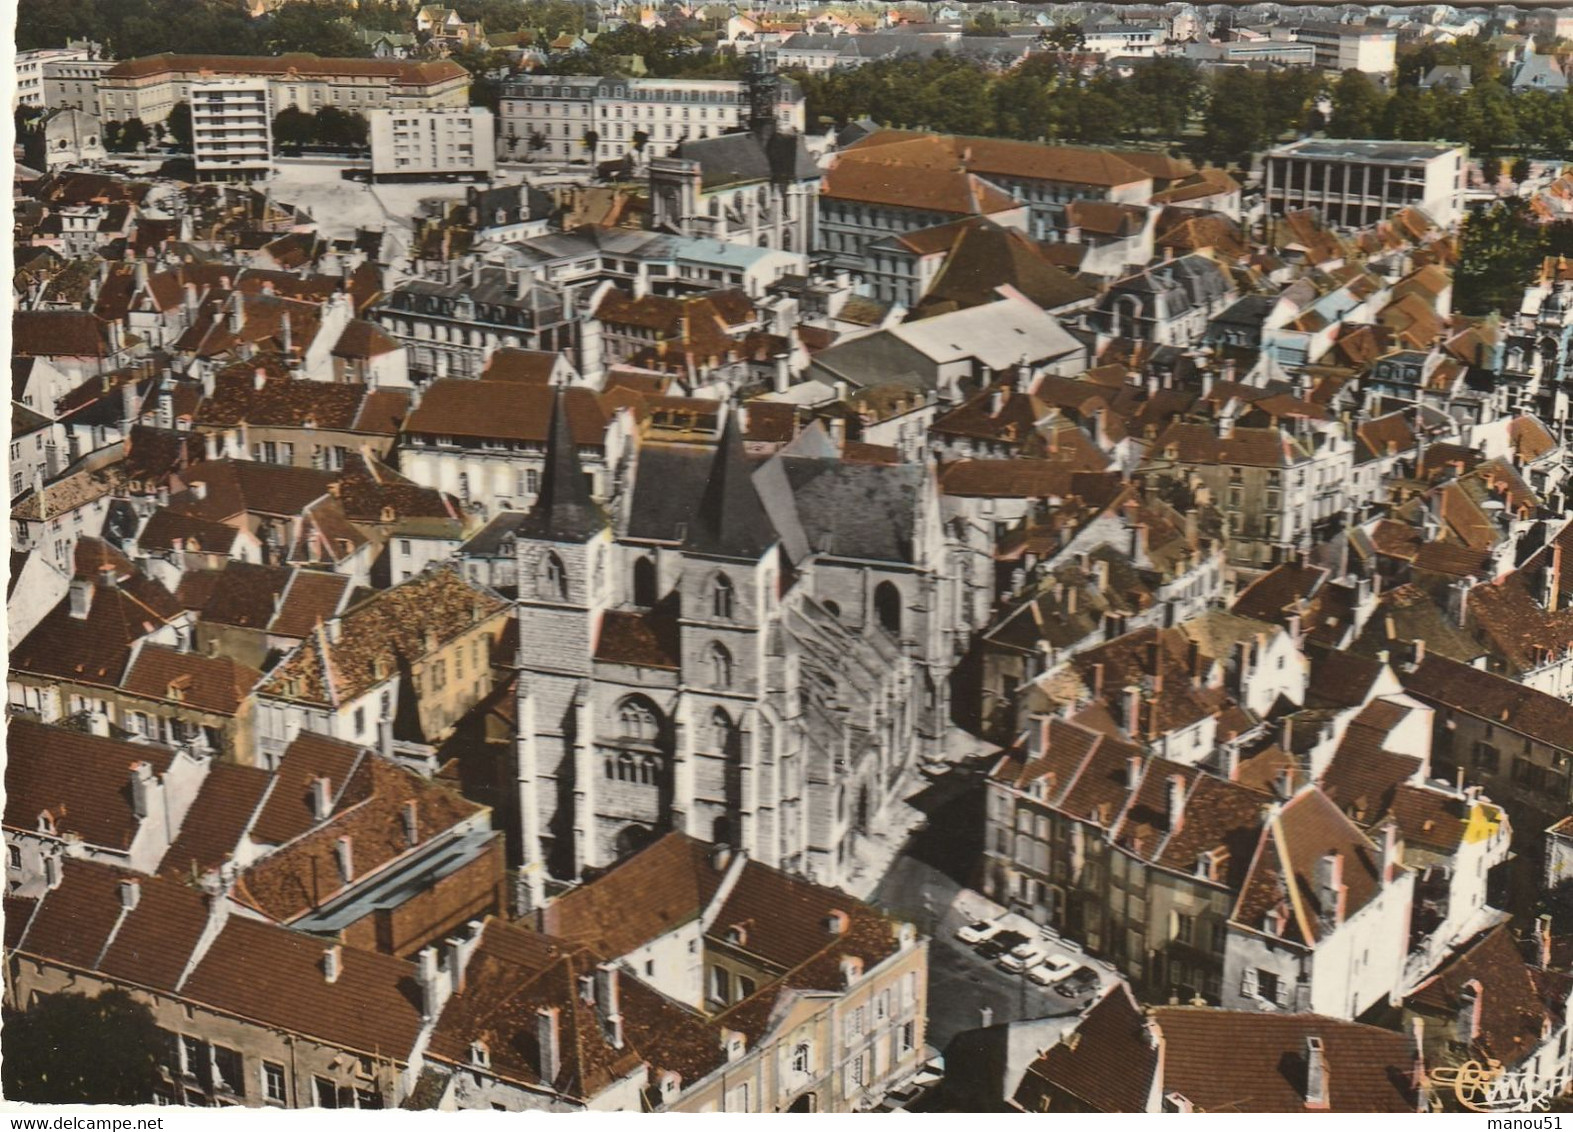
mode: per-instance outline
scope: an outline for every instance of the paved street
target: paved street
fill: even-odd
[[[913,922],[932,939],[930,954],[928,1043],[941,1051],[956,1033],[982,1025],[987,1007],[993,1023],[1075,1013],[1081,1006],[1025,979],[1002,971],[955,938],[955,932],[989,903],[968,889],[981,848],[981,782],[953,771],[908,800],[927,815],[927,822],[908,842],[871,896],[874,902]]]

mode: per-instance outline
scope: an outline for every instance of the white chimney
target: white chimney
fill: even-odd
[[[1307,1036],[1306,1043],[1307,1081],[1306,1086],[1306,1107],[1314,1109],[1326,1109],[1330,1106],[1328,1071],[1323,1040],[1316,1036]]]
[[[1175,774],[1170,776],[1168,783],[1168,827],[1171,834],[1178,832],[1183,824],[1187,782],[1183,775]]]
[[[70,610],[70,617],[79,620],[85,620],[89,615],[93,597],[93,585],[86,579],[76,578],[71,581],[69,588]]]
[[[1317,861],[1315,872],[1317,895],[1323,919],[1334,926],[1341,924],[1344,919],[1347,888],[1343,881],[1343,855],[1335,850],[1322,855]]]
[[[136,909],[140,900],[140,886],[138,880],[129,878],[120,881],[118,887],[121,908],[128,912]]]
[[[133,812],[140,820],[149,817],[153,792],[157,785],[152,766],[148,763],[139,761],[133,764],[130,769],[130,795]]]
[[[332,793],[330,779],[325,776],[320,776],[312,780],[311,787],[312,807],[314,820],[319,822],[327,820],[332,812]]]
[[[548,1007],[537,1010],[537,1039],[539,1051],[539,1070],[542,1081],[549,1086],[554,1084],[561,1070],[560,1032],[559,1025],[559,1007]]]
[[[341,944],[334,944],[324,949],[322,965],[324,978],[327,983],[335,983],[342,972],[343,960]]]
[[[350,884],[354,879],[353,852],[352,838],[348,835],[341,835],[336,839],[335,854],[339,871],[343,884]]]

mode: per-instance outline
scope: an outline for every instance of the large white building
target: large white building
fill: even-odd
[[[164,121],[177,103],[190,97],[193,84],[223,78],[255,79],[269,82],[273,108],[280,110],[288,106],[313,114],[327,106],[362,114],[379,107],[425,109],[469,104],[470,74],[452,60],[419,61],[388,59],[325,58],[304,52],[272,56],[162,54],[117,62],[105,71],[99,85],[99,112],[104,121],[123,121],[136,117],[149,124]]]
[[[1319,68],[1341,72],[1352,69],[1371,74],[1387,74],[1396,68],[1397,30],[1361,24],[1305,23],[1289,31],[1295,42],[1312,44],[1315,50],[1315,65]]]
[[[44,105],[50,109],[70,108],[96,115],[99,107],[98,88],[103,74],[115,65],[113,60],[89,58],[84,55],[80,57],[57,57],[46,60],[42,68]]]
[[[1306,139],[1271,150],[1265,157],[1267,209],[1275,215],[1301,209],[1319,209],[1331,226],[1353,228],[1369,226],[1408,207],[1420,208],[1442,227],[1453,225],[1462,217],[1465,149],[1438,143],[1372,140]]]
[[[91,54],[90,49],[84,45],[59,48],[43,48],[17,52],[14,61],[14,71],[16,78],[14,101],[15,105],[42,108],[48,105],[45,94],[45,68],[49,63],[67,60],[87,60]],[[95,107],[83,107],[91,111]]]
[[[549,161],[614,160],[636,151],[644,158],[668,156],[679,142],[715,137],[748,124],[750,113],[749,87],[745,80],[713,80],[601,77],[521,76],[505,86],[499,113],[500,146],[507,159]],[[777,88],[776,118],[782,129],[802,133],[805,124],[803,94],[797,83],[782,79]],[[595,136],[593,153],[587,143],[592,132]]]
[[[396,179],[449,179],[465,177],[487,180],[495,170],[495,133],[493,112],[483,107],[430,109],[373,109],[368,115],[373,179],[377,180]]]
[[[265,178],[272,173],[271,133],[272,112],[269,85],[266,79],[213,79],[191,84],[193,155],[199,180],[251,181]]]

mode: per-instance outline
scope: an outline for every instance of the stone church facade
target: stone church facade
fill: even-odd
[[[605,867],[671,829],[739,848],[761,862],[834,886],[850,879],[857,838],[876,828],[905,771],[939,751],[949,710],[946,688],[958,603],[943,575],[944,540],[933,474],[921,467],[847,464],[827,457],[775,455],[756,468],[746,455],[733,413],[714,446],[647,444],[627,459],[607,511],[592,502],[561,413],[554,413],[546,475],[538,501],[515,536],[519,588],[516,771],[523,849],[521,906],[539,907],[549,886]]]

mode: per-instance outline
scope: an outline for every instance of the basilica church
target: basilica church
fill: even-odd
[[[745,452],[736,409],[728,413],[713,444],[644,443],[628,455],[603,506],[591,496],[559,397],[552,416],[545,473],[536,503],[513,536],[519,586],[515,774],[522,834],[521,907],[540,907],[549,885],[601,869],[671,829],[740,848],[759,861],[834,886],[850,878],[859,838],[877,826],[907,769],[939,752],[949,710],[945,681],[956,647],[960,604],[946,555],[936,482],[923,465],[854,464],[827,450],[779,451],[760,461]]]

